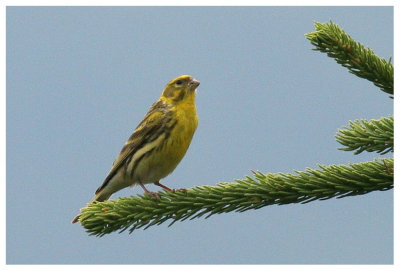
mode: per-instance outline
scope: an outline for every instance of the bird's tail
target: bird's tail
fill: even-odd
[[[106,193],[102,192],[105,190],[99,190],[101,191],[96,191],[98,192],[92,200],[92,201],[89,202],[88,205],[91,203],[96,202],[94,201],[101,202],[107,200],[108,200],[111,195],[111,194]],[[73,224],[79,221],[80,218],[80,214],[78,214],[72,221],[71,223]]]

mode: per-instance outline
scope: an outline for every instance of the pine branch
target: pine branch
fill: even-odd
[[[307,169],[303,171],[296,171],[297,174],[282,173],[265,175],[259,172],[253,176],[231,183],[220,183],[216,186],[198,186],[183,192],[160,192],[161,198],[159,202],[149,195],[140,195],[136,197],[122,198],[105,202],[93,203],[82,209],[81,218],[81,223],[91,235],[101,236],[116,231],[123,231],[129,228],[130,232],[142,227],[146,228],[163,223],[170,219],[170,225],[177,221],[198,218],[206,215],[206,219],[213,214],[225,213],[233,211],[240,212],[275,204],[305,203],[317,200],[323,200],[335,197],[341,198],[347,196],[359,195],[378,190],[387,190],[393,188],[393,159],[383,159],[368,162],[343,165],[319,166],[321,169]]]
[[[353,122],[350,121],[350,127],[341,128],[336,135],[336,140],[341,144],[348,147],[344,148],[339,148],[340,150],[351,151],[355,150],[354,154],[358,154],[364,151],[372,152],[375,151],[382,154],[389,152],[393,152],[394,140],[394,132],[393,115],[388,118],[382,118],[378,120],[357,120]]]
[[[316,31],[304,35],[310,40],[313,45],[316,46],[316,50],[327,53],[328,56],[333,58],[340,64],[348,69],[350,73],[352,73],[359,77],[364,78],[372,82],[383,91],[390,94],[394,94],[393,86],[394,78],[394,72],[393,65],[382,58],[377,57],[372,50],[364,47],[361,43],[355,41],[337,25],[331,22],[324,24],[318,22],[314,22]]]

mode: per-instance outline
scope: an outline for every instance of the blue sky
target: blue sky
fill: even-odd
[[[178,223],[168,228],[167,224],[136,231],[132,235],[115,233],[99,238],[88,236],[80,225],[69,222],[90,199],[103,180],[124,143],[168,81],[181,74],[190,74],[201,82],[197,98],[199,126],[187,154],[174,173],[162,181],[165,185],[178,188],[226,182],[249,175],[251,169],[275,173],[316,168],[318,163],[326,165],[368,161],[381,156],[374,153],[355,154],[337,150],[339,146],[334,137],[337,129],[347,125],[349,120],[374,119],[393,114],[393,101],[370,82],[356,77],[325,55],[315,51],[303,35],[314,30],[313,22],[335,22],[354,38],[386,59],[393,56],[393,9],[389,7],[7,7],[7,55],[7,142],[6,259],[8,264],[306,264],[393,264],[393,191],[375,192],[361,196],[281,206],[271,206],[243,213],[232,213]],[[141,187],[119,191],[113,198],[142,193]],[[157,186],[149,185],[149,190],[156,191]]]

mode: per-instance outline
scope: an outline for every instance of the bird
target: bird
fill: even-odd
[[[198,125],[198,119],[195,101],[197,87],[201,84],[195,78],[189,75],[181,75],[168,82],[163,91],[159,99],[151,106],[141,122],[137,126],[133,133],[125,143],[113,164],[110,171],[100,187],[95,191],[95,195],[91,202],[100,202],[108,200],[112,194],[126,187],[138,185],[142,187],[145,193],[152,195],[159,199],[159,194],[148,190],[144,185],[152,183],[168,191],[177,191],[160,183],[160,180],[173,172],[184,156],[191,142]],[[72,221],[73,224],[80,220],[80,213]]]

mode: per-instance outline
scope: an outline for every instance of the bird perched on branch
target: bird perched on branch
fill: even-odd
[[[126,142],[103,183],[95,192],[95,196],[91,202],[98,201],[105,201],[114,193],[126,187],[138,184],[143,188],[146,193],[159,197],[158,193],[151,192],[143,185],[153,183],[169,191],[176,191],[164,185],[160,184],[160,180],[170,174],[176,167],[184,156],[190,144],[198,123],[195,103],[196,89],[201,83],[189,75],[182,75],[169,82],[165,87],[158,101],[153,104],[143,119]],[[79,215],[72,220],[72,223],[79,221]]]

